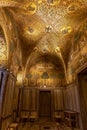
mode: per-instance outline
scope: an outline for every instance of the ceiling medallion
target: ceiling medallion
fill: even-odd
[[[34,14],[36,11],[37,7],[35,3],[33,2],[29,2],[29,3],[24,6],[24,8],[29,12],[27,13]]]
[[[79,7],[79,4],[77,3],[73,3],[69,5],[67,9],[68,12],[72,12],[76,11]]]
[[[49,25],[45,27],[45,31],[48,33],[52,31],[52,27],[53,26]]]
[[[48,16],[51,17],[53,16],[54,18],[57,13],[57,10],[54,9],[54,7],[51,7],[48,11]]]
[[[65,27],[61,29],[62,34],[67,34],[72,32],[72,28],[69,26]]]
[[[34,29],[30,27],[28,27],[28,31],[31,33],[35,32],[34,31]]]

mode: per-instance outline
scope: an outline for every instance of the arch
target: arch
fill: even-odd
[[[24,77],[25,77],[27,72],[28,72],[31,67],[35,65],[41,61],[43,62],[55,64],[54,65],[57,69],[59,67],[61,71],[64,75],[65,77],[66,73],[64,63],[61,59],[61,57],[57,55],[55,54],[57,53],[52,54],[48,53],[46,54],[42,54],[36,51],[36,52],[31,53],[31,54],[28,59],[26,65],[24,73]]]
[[[18,72],[18,67],[20,66],[22,57],[20,45],[19,35],[18,34],[15,20],[12,14],[8,10],[0,9],[0,15],[1,19],[0,24],[3,29],[4,35],[6,40],[7,48],[7,65],[8,69],[10,69],[16,76],[17,70]]]
[[[0,65],[2,66],[6,66],[7,64],[7,45],[4,32],[2,27],[0,25]]]

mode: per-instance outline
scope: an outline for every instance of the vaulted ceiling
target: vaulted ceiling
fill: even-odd
[[[87,0],[2,0],[4,1],[0,1],[0,7],[4,7],[5,11],[6,11],[10,12],[13,16],[17,26],[17,29],[20,41],[21,50],[22,56],[21,61],[22,65],[25,69],[26,66],[26,72],[28,67],[29,70],[29,66],[31,67],[37,63],[37,59],[39,61],[49,62],[54,64],[59,67],[65,71],[67,64],[69,53],[72,46],[72,41],[75,37],[75,35],[79,28],[87,17]]]

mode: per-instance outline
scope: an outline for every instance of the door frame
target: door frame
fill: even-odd
[[[80,67],[76,70],[76,77],[77,91],[78,95],[79,109],[79,113],[80,111],[79,118],[79,126],[81,130],[84,130],[82,120],[82,118],[81,113],[82,115],[81,110],[80,97],[80,95],[79,90],[80,86],[78,78],[79,76],[78,75],[86,69],[87,69],[87,63],[84,63],[86,64],[82,64],[84,65]]]
[[[77,76],[77,81],[78,87],[78,91],[79,103],[80,112],[81,120],[81,126],[80,126],[82,130],[84,130],[83,122],[82,111],[82,105],[80,99],[81,101],[81,99],[80,95],[81,97],[80,93],[81,94],[80,90],[80,86],[79,79],[80,75],[83,75],[81,74],[85,75],[85,73],[83,72],[87,71],[87,65],[85,68],[84,66],[82,70],[82,68],[78,71]]]
[[[40,98],[39,99],[40,95],[40,92],[43,91],[49,91],[51,95],[50,94],[51,98],[51,109],[50,107],[51,111],[51,116],[50,114],[52,120],[53,114],[53,91],[52,90],[54,89],[38,89],[38,94],[37,95],[38,99],[37,97],[38,101],[38,106],[37,104],[38,108],[38,117],[40,118],[39,112],[40,106],[40,102],[39,104]]]

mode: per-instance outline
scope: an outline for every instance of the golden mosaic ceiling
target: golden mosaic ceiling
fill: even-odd
[[[4,7],[4,9],[12,14],[17,25],[17,29],[19,36],[22,53],[22,65],[27,67],[28,66],[30,62],[28,64],[28,62],[31,57],[31,63],[33,66],[34,57],[37,57],[37,59],[35,59],[36,62],[39,56],[37,55],[43,55],[45,58],[45,54],[49,55],[49,59],[53,57],[55,54],[55,60],[56,62],[56,58],[60,59],[62,59],[58,61],[63,64],[64,69],[65,69],[67,62],[70,49],[72,45],[72,38],[73,40],[75,34],[78,30],[80,25],[83,23],[87,16],[87,0],[2,0],[4,1],[0,1],[0,7]],[[49,60],[52,61],[54,64],[54,60]],[[43,62],[43,57],[42,60]]]

